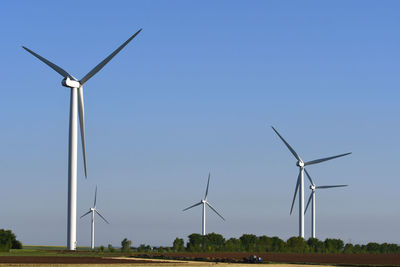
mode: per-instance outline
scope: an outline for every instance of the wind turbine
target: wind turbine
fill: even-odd
[[[312,201],[312,212],[311,217],[312,225],[311,223],[312,238],[316,238],[316,226],[315,221],[316,215],[315,211],[316,201],[315,195],[316,189],[324,189],[340,187],[345,187],[349,185],[332,185],[320,186],[316,186],[311,177],[308,173],[306,173],[311,183],[310,189],[312,190],[309,197],[304,213],[305,214],[311,201]]]
[[[275,128],[271,126],[274,131],[279,137],[287,147],[297,160],[296,164],[299,168],[299,174],[298,176],[291,208],[290,213],[291,215],[295,201],[297,191],[299,191],[299,236],[304,238],[304,172],[309,176],[305,168],[306,166],[315,164],[330,160],[336,158],[346,156],[352,153],[347,153],[320,159],[304,162],[300,157],[295,151],[278,132]],[[312,184],[311,180],[310,181]]]
[[[125,42],[95,67],[80,80],[79,81],[65,70],[44,58],[27,48],[23,46],[24,49],[46,64],[62,76],[63,76],[62,85],[71,89],[70,100],[69,136],[68,178],[68,204],[67,237],[67,248],[70,250],[76,250],[76,216],[77,194],[77,137],[78,133],[77,126],[77,113],[79,112],[81,139],[83,154],[83,158],[85,177],[87,177],[86,158],[85,144],[84,113],[83,86],[88,80],[98,72],[118,53],[135,37],[139,34],[142,29],[140,29]]]
[[[207,185],[204,199],[203,199],[199,202],[183,210],[184,211],[185,211],[197,206],[202,205],[202,235],[205,236],[206,234],[206,205],[207,205],[220,217],[224,220],[225,220],[223,216],[218,213],[214,207],[208,202],[207,198],[209,185],[210,177],[210,173],[209,173]]]
[[[91,248],[93,251],[94,247],[94,221],[95,213],[97,213],[108,225],[109,223],[100,213],[96,207],[97,190],[97,186],[96,185],[95,194],[94,203],[93,207],[89,209],[90,210],[79,218],[82,218],[90,213],[91,213],[91,219],[92,217],[91,224]]]

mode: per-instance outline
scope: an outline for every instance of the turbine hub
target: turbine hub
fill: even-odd
[[[79,82],[80,81],[73,80],[68,77],[67,77],[62,80],[62,85],[66,87],[73,88],[79,88],[81,86]]]
[[[305,166],[304,163],[305,162],[299,161],[295,164],[299,167],[304,167]]]
[[[315,191],[316,190],[316,186],[315,185],[311,185],[310,188],[311,190]]]

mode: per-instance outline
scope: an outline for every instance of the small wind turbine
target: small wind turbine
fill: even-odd
[[[204,236],[206,233],[206,205],[207,205],[220,217],[224,220],[225,220],[215,209],[208,201],[207,198],[209,185],[210,177],[210,172],[208,178],[207,186],[204,199],[203,199],[199,202],[183,210],[184,211],[185,211],[192,208],[197,206],[202,205],[202,235]]]
[[[305,167],[306,166],[315,164],[330,160],[336,158],[345,156],[351,154],[351,152],[330,157],[318,159],[312,161],[304,162],[300,157],[278,132],[275,128],[271,126],[274,131],[284,143],[294,156],[297,160],[296,164],[299,168],[299,173],[296,185],[293,199],[291,207],[290,214],[292,213],[294,203],[296,196],[298,190],[299,192],[299,236],[304,238],[304,171],[309,176]],[[312,184],[311,180],[310,181]]]
[[[312,238],[316,238],[316,223],[315,225],[316,217],[315,209],[316,205],[316,199],[315,195],[316,189],[325,189],[339,187],[345,187],[349,185],[332,185],[320,186],[316,186],[309,174],[306,171],[306,174],[308,177],[311,183],[310,189],[312,190],[309,197],[304,213],[305,214],[311,201],[312,201],[312,212],[311,217],[312,225],[311,223]]]
[[[90,210],[79,218],[82,218],[90,213],[91,213],[91,248],[93,251],[94,247],[94,221],[95,213],[97,213],[108,225],[109,223],[100,213],[96,207],[97,190],[97,186],[96,185],[95,194],[94,203],[93,207],[89,209]]]
[[[83,158],[85,177],[87,177],[86,158],[85,146],[84,113],[83,86],[86,82],[98,72],[118,53],[135,37],[139,34],[142,29],[140,29],[106,58],[95,67],[80,80],[79,81],[65,70],[44,58],[27,48],[23,46],[24,49],[46,64],[62,76],[63,76],[62,85],[71,89],[70,100],[69,136],[68,178],[68,203],[67,236],[67,248],[70,250],[76,250],[76,220],[77,186],[77,137],[78,133],[77,124],[77,116],[79,111],[81,139],[83,154]]]

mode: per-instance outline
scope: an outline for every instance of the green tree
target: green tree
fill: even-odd
[[[224,245],[224,251],[235,252],[237,252],[241,251],[241,241],[239,239],[235,238],[231,238],[227,240]]]
[[[271,252],[273,249],[273,239],[267,236],[263,235],[263,236],[258,237],[256,247],[256,251],[259,252]]]
[[[350,243],[348,243],[344,246],[343,253],[350,254],[354,253],[354,246]]]
[[[189,240],[187,243],[187,250],[193,252],[198,252],[202,251],[203,243],[203,236],[199,234],[194,233],[188,236]]]
[[[22,249],[22,243],[16,239],[15,233],[14,235],[11,230],[8,230],[0,229],[0,251],[3,251],[8,252],[11,248],[14,249]]]
[[[180,238],[176,238],[173,243],[173,249],[175,252],[179,252],[184,251],[185,247],[184,246],[184,240]]]
[[[371,242],[367,244],[366,247],[366,251],[369,253],[379,253],[380,251],[380,246],[379,244],[374,242]]]
[[[321,241],[315,238],[310,238],[307,240],[307,244],[310,252],[315,253],[323,253],[325,249],[324,242]]]
[[[130,252],[131,250],[131,246],[132,242],[126,238],[124,238],[121,243],[121,251],[124,252]]]
[[[292,237],[288,239],[286,243],[287,244],[287,248],[289,252],[299,253],[303,253],[307,251],[308,249],[308,247],[306,241],[301,237]]]
[[[286,244],[283,240],[278,237],[274,236],[276,237],[272,237],[272,251],[275,252],[283,252],[285,249]]]
[[[254,252],[256,249],[257,241],[258,239],[256,235],[250,234],[244,234],[238,239],[240,239],[242,247],[245,251],[250,252]]]
[[[219,234],[213,233],[208,233],[204,238],[204,250],[210,252],[219,251],[223,250],[225,242],[225,240],[223,236]]]
[[[108,251],[110,252],[114,252],[115,250],[111,244],[108,244]]]
[[[341,253],[343,252],[344,244],[342,240],[338,239],[333,239],[327,238],[324,242],[325,248],[325,252],[328,253]]]

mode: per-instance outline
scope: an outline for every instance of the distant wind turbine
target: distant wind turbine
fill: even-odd
[[[142,29],[140,29],[125,42],[89,72],[79,81],[65,70],[44,58],[27,48],[23,46],[24,49],[46,64],[62,76],[63,76],[62,85],[71,89],[70,102],[69,135],[68,181],[68,196],[67,247],[70,250],[76,250],[76,216],[77,194],[77,137],[78,133],[77,126],[77,116],[79,111],[80,127],[85,177],[87,177],[86,158],[85,144],[84,115],[83,85],[93,76],[98,72],[118,53],[135,37],[139,34]]]
[[[95,213],[97,213],[108,225],[109,223],[100,213],[96,207],[97,191],[97,187],[96,185],[95,194],[94,203],[92,208],[90,208],[88,212],[82,215],[80,218],[82,218],[90,213],[91,213],[91,249],[94,249],[94,223]]]
[[[312,179],[309,175],[307,171],[306,174],[308,177],[311,183],[310,189],[312,190],[309,197],[304,213],[306,213],[306,212],[311,201],[312,201],[311,221],[312,223],[311,224],[312,238],[316,238],[316,211],[316,197],[315,195],[316,189],[324,189],[340,187],[345,187],[349,185],[332,185],[320,186],[316,186]]]
[[[202,205],[202,234],[203,236],[206,235],[206,205],[208,205],[218,216],[224,220],[225,220],[223,216],[218,213],[214,207],[208,202],[207,198],[209,185],[210,177],[210,172],[208,178],[207,186],[204,199],[203,199],[199,202],[183,210],[184,211],[185,211],[197,206]]]
[[[305,166],[311,165],[319,163],[333,159],[351,154],[351,152],[330,157],[318,159],[312,161],[304,162],[300,157],[294,150],[278,132],[275,128],[271,126],[274,131],[279,137],[287,147],[297,160],[296,164],[299,168],[299,173],[296,185],[293,199],[291,207],[290,214],[292,213],[294,203],[296,196],[298,190],[299,192],[299,236],[304,238],[304,171],[308,174]]]

